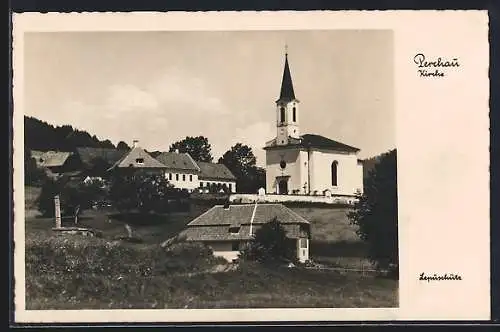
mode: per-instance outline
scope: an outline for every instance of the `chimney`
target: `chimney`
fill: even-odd
[[[134,148],[138,146],[139,141],[137,140],[133,140],[133,146],[132,147]]]

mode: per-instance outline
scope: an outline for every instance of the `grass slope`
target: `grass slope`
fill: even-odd
[[[130,308],[211,308],[266,307],[397,307],[397,281],[350,273],[276,268],[272,269],[260,266],[253,266],[234,271],[219,272],[222,261],[212,257],[202,250],[181,248],[173,252],[160,248],[159,243],[175,235],[192,219],[206,210],[209,206],[195,206],[190,213],[184,213],[147,217],[133,216],[126,219],[112,211],[99,210],[85,211],[80,224],[102,231],[102,238],[89,238],[72,235],[54,234],[51,230],[54,220],[37,217],[34,204],[38,189],[26,188],[26,211],[34,211],[26,215],[26,297],[27,309],[85,309]],[[351,268],[358,268],[370,265],[365,258],[365,248],[346,218],[347,209],[335,208],[309,208],[301,207],[292,209],[312,223],[311,255],[315,260],[335,266]],[[142,239],[143,243],[131,243],[115,240],[126,235],[125,223],[131,225],[135,236]]]

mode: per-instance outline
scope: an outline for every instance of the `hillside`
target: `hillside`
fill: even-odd
[[[115,146],[109,139],[99,140],[96,135],[92,135],[85,131],[76,129],[70,125],[54,126],[45,122],[32,117],[24,116],[25,140],[25,148],[32,150],[37,150],[46,151],[50,150],[69,151],[74,151],[76,147],[90,147],[115,148]]]

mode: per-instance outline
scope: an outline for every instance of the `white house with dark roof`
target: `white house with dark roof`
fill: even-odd
[[[242,246],[254,237],[256,231],[264,224],[276,218],[282,225],[286,232],[286,236],[296,242],[296,253],[299,261],[304,262],[309,259],[310,223],[305,219],[293,211],[281,204],[245,204],[241,205],[216,205],[189,223],[186,228],[178,236],[186,241],[203,243],[211,247],[215,255],[223,257],[229,261],[236,259]]]
[[[200,162],[196,162],[200,169],[199,180],[199,185],[201,189],[206,189],[211,188],[212,191],[220,191],[221,189],[231,193],[236,193],[236,177],[232,173],[225,165],[216,163]]]
[[[132,149],[124,154],[124,155],[111,166],[109,170],[139,169],[151,172],[158,173],[163,173],[167,167],[163,164],[154,158],[146,151],[142,148],[138,146],[138,141],[134,141]]]
[[[174,187],[188,190],[189,192],[199,188],[199,181],[198,177],[200,172],[200,169],[196,163],[188,153],[168,152],[163,152],[156,157],[156,160],[160,162],[166,166],[164,175]]]
[[[295,96],[288,61],[288,57],[286,53],[281,89],[279,98],[276,102],[276,124],[277,132],[275,138],[267,142],[264,148],[266,152],[266,192],[272,194],[331,195],[353,196],[358,192],[363,193],[363,165],[358,159],[359,148],[354,147],[317,134],[301,134],[299,125],[300,121],[299,101]]]

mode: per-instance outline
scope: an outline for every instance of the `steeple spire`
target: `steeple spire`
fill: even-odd
[[[282,81],[280,94],[279,101],[287,101],[294,100],[295,96],[291,77],[288,61],[288,47],[289,46],[285,45],[285,63]]]

